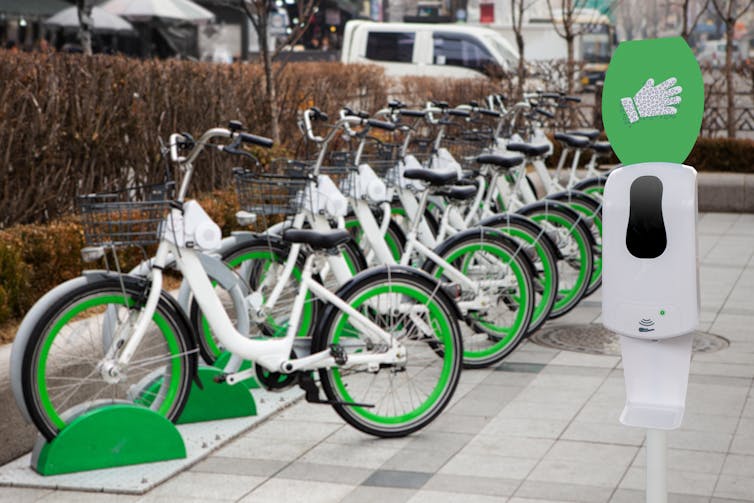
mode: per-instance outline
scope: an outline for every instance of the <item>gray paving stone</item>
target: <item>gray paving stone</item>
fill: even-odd
[[[542,481],[526,480],[515,493],[515,497],[564,501],[578,503],[603,503],[608,502],[612,492],[612,488],[601,487],[546,481]]]
[[[284,502],[289,501],[293,502],[302,501],[309,503],[329,503],[341,500],[355,488],[351,485],[337,484],[322,482],[275,478],[269,480],[241,499],[237,503],[268,503],[276,501]]]
[[[332,465],[320,463],[293,462],[275,476],[288,479],[325,482],[348,485],[359,485],[373,473],[372,469],[338,465]]]
[[[506,497],[511,496],[521,482],[516,480],[511,480],[499,477],[492,478],[486,477],[446,474],[439,473],[433,476],[425,485],[423,489],[435,491],[452,493],[461,495],[466,494],[479,494],[491,496]]]
[[[697,472],[712,475],[716,475],[721,472],[726,456],[724,453],[719,453],[703,451],[694,451],[683,449],[667,449],[667,466],[669,470],[685,472]],[[632,466],[642,468],[646,467],[646,451],[643,447],[636,457]]]
[[[366,480],[361,483],[366,486],[389,487],[407,489],[419,489],[425,485],[428,480],[432,477],[431,473],[415,471],[392,470],[384,469],[379,469],[371,474]]]
[[[570,375],[603,378],[609,375],[612,369],[604,367],[589,367],[574,365],[561,365],[549,364],[539,373],[543,375]]]
[[[751,501],[754,494],[754,478],[750,477],[741,477],[726,475],[721,475],[717,483],[714,493],[714,497],[741,499],[747,501]]]
[[[191,471],[197,472],[214,473],[224,473],[238,475],[268,477],[279,471],[288,464],[288,462],[277,460],[248,459],[217,456],[210,456],[203,461],[192,467]]]
[[[713,452],[727,452],[728,448],[733,437],[731,434],[726,433],[703,431],[694,431],[676,430],[668,433],[668,448],[673,448]]]
[[[412,435],[404,447],[411,449],[446,452],[457,452],[467,444],[476,435],[461,433],[456,433],[424,430],[417,435]]]
[[[437,472],[455,453],[456,447],[444,451],[433,449],[434,450],[404,448],[399,451],[391,458],[386,461],[380,468],[384,470],[399,470],[432,473]]]
[[[499,497],[476,494],[464,494],[462,497],[454,493],[448,493],[436,491],[420,490],[409,499],[407,503],[456,503],[461,500],[465,503],[501,503],[514,501],[504,497]],[[531,501],[528,503],[537,503]]]
[[[732,444],[730,448],[730,452],[735,454],[754,455],[754,431],[748,429],[748,433],[738,433],[734,435]]]
[[[509,418],[538,418],[561,419],[572,419],[580,410],[581,404],[577,402],[557,402],[547,403],[543,401],[528,401],[523,398],[517,397],[506,405],[506,406],[496,417],[496,419]],[[531,395],[526,395],[527,399]]]
[[[542,482],[554,482],[564,484],[570,484],[601,487],[611,489],[617,485],[624,473],[628,463],[612,462],[608,463],[603,459],[598,462],[566,459],[549,459],[546,455],[530,475],[528,480]]]
[[[617,490],[610,501],[610,503],[646,503],[646,496],[645,491],[641,490],[625,489],[622,488]],[[709,503],[709,497],[703,496],[697,496],[686,494],[668,493],[668,503]]]
[[[346,495],[341,501],[343,503],[381,503],[390,502],[401,503],[409,501],[417,491],[413,489],[404,489],[384,487],[366,486],[359,486]]]
[[[479,433],[483,435],[525,437],[534,438],[554,439],[559,438],[570,422],[566,419],[540,419],[518,418],[495,418]]]
[[[611,424],[585,422],[581,421],[573,421],[562,435],[563,439],[567,440],[586,441],[624,445],[633,446],[638,446],[643,443],[645,435],[642,429],[624,426],[617,421]]]
[[[518,362],[514,360],[507,361],[500,364],[495,367],[495,371],[510,372],[518,372],[531,373],[535,374],[540,372],[545,366],[545,364],[541,363]],[[535,355],[539,355],[539,353],[535,353]]]
[[[709,497],[712,496],[717,480],[717,474],[708,474],[697,472],[687,472],[668,469],[667,474],[667,487],[669,492]],[[620,485],[621,488],[640,490],[645,489],[645,468],[640,468],[632,467],[627,472]]]
[[[150,495],[161,496],[170,496],[177,500],[183,497],[203,499],[207,501],[217,501],[238,500],[265,481],[264,477],[209,473],[205,473],[188,471],[180,474],[174,478],[151,491]]]
[[[484,416],[469,415],[453,413],[452,411],[444,411],[438,418],[433,421],[429,427],[431,430],[443,432],[470,434],[476,434],[489,422],[489,418]]]
[[[459,453],[445,463],[438,473],[466,476],[476,476],[494,478],[499,477],[512,480],[522,480],[527,477],[537,463],[536,459],[503,456],[494,454],[467,454]]]
[[[31,503],[49,494],[59,494],[49,489],[17,488],[13,487],[2,487],[0,490],[0,503]]]
[[[467,455],[483,455],[492,454],[517,458],[528,458],[537,460],[543,457],[550,450],[555,440],[549,439],[528,438],[509,436],[497,436],[485,434],[480,434],[469,442],[459,453]]]
[[[345,447],[340,444],[325,442],[314,447],[298,459],[303,462],[316,464],[321,463],[333,465],[376,469],[400,450],[398,447],[383,447],[375,445],[367,449],[361,449],[353,447]]]
[[[479,384],[458,402],[449,409],[449,412],[465,415],[491,417],[495,415],[512,399],[520,393],[520,389],[508,386],[498,386]]]
[[[22,494],[17,491],[11,493],[21,497],[21,499],[14,501],[38,501],[46,503],[58,502],[63,503],[101,503],[105,498],[108,502],[117,503],[135,503],[140,500],[138,496],[118,494],[114,494],[105,496],[101,493],[92,492],[74,491],[67,490],[65,491],[49,492],[37,500],[25,500]],[[4,487],[0,492],[4,494],[6,490]],[[0,497],[0,501],[11,501],[9,500],[4,500]]]

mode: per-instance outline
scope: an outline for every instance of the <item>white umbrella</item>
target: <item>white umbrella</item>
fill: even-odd
[[[116,15],[110,13],[99,7],[94,6],[92,10],[92,31],[111,32],[134,31],[133,26],[127,21]],[[43,22],[48,26],[55,26],[63,28],[77,28],[80,26],[77,7],[73,6],[60,11]]]
[[[109,12],[133,21],[145,21],[155,18],[167,20],[200,23],[214,20],[214,14],[206,9],[189,0],[111,0],[101,5],[102,8]]]

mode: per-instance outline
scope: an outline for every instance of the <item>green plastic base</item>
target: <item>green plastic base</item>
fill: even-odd
[[[200,389],[194,384],[190,392],[188,401],[177,423],[182,424],[213,420],[252,416],[256,415],[256,406],[253,396],[246,387],[240,384],[232,386],[224,383],[216,383],[213,377],[222,374],[222,370],[214,367],[200,367],[197,372],[204,389]]]
[[[213,365],[213,366],[219,369],[223,370],[227,364],[232,354],[228,352],[222,352]],[[251,378],[245,380],[237,385],[244,386],[248,389],[259,389],[261,388],[255,378]],[[251,362],[245,360],[241,365],[238,371],[243,371],[251,368]]]
[[[76,418],[51,442],[47,442],[40,436],[32,455],[32,468],[42,475],[53,475],[168,460],[186,458],[186,450],[181,435],[172,423],[159,414],[147,408],[124,404],[113,404],[87,412]]]

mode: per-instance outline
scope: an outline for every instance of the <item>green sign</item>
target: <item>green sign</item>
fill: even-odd
[[[679,37],[624,42],[619,45],[612,58],[607,71],[602,100],[602,109],[605,131],[616,154],[623,164],[634,164],[644,162],[662,162],[683,163],[692,149],[700,130],[704,107],[704,83],[698,63],[693,53],[684,40]]]

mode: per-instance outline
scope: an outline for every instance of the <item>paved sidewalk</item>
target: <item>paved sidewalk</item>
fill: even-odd
[[[596,356],[553,350],[527,342],[498,368],[465,372],[452,406],[429,428],[405,439],[377,440],[349,428],[329,407],[299,403],[221,449],[186,472],[141,497],[58,491],[0,488],[0,501],[47,501],[85,503],[90,501],[141,502],[177,501],[302,502],[497,502],[520,503],[555,502],[642,502],[644,478],[643,430],[624,427],[617,421],[624,402],[623,378],[619,357]],[[686,412],[682,429],[669,433],[668,478],[671,502],[754,502],[754,231],[754,215],[704,214],[700,222],[702,305],[702,329],[730,339],[730,347],[720,352],[693,356]],[[599,291],[557,324],[600,322]]]

